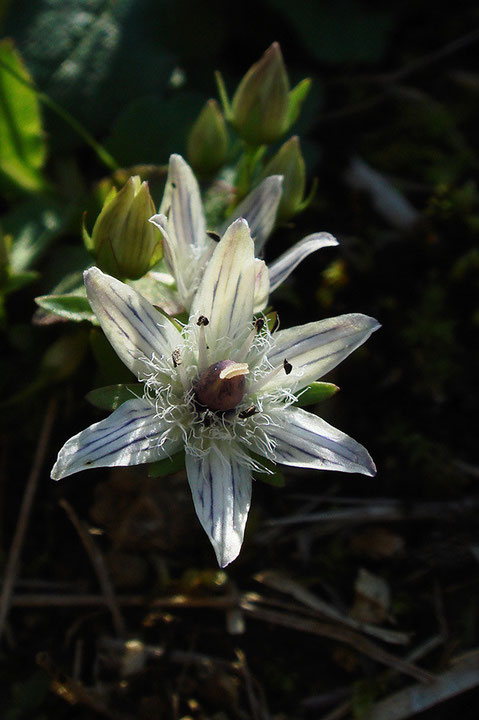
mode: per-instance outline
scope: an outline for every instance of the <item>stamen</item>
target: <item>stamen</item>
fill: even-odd
[[[198,346],[198,368],[201,374],[208,366],[208,347],[206,341],[206,334],[205,327],[210,324],[208,318],[201,314],[196,322],[200,329],[199,331]]]
[[[273,369],[250,387],[250,391],[256,392],[282,371],[284,371],[287,376],[292,372],[293,366],[284,358],[283,364]]]
[[[261,332],[265,324],[264,318],[257,318],[253,328],[248,335],[241,347],[238,353],[238,361],[243,361],[247,356],[252,344],[254,337]]]
[[[259,413],[259,411],[256,407],[255,405],[250,405],[246,410],[242,411],[237,416],[241,419],[245,419],[252,416],[253,415]]]
[[[180,378],[182,384],[185,389],[188,387],[188,377],[185,369],[183,365],[181,356],[181,352],[179,348],[178,348],[173,351],[172,356],[173,366],[178,370],[178,374]]]
[[[220,235],[217,233],[213,231],[207,231],[207,235],[213,240],[217,242],[221,239]]]

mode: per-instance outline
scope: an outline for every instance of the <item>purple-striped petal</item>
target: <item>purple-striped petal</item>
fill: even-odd
[[[159,312],[144,298],[131,287],[93,267],[83,273],[89,302],[106,336],[120,358],[130,370],[140,378],[144,378],[147,369],[144,359],[159,358],[163,356],[170,356],[173,351],[181,342],[181,335],[171,321]]]
[[[258,313],[265,308],[268,302],[270,289],[269,276],[268,268],[263,260],[255,259],[255,276],[254,299],[253,313]]]
[[[226,223],[225,228],[237,218],[244,218],[249,224],[251,235],[255,243],[255,254],[259,256],[266,241],[273,229],[279,204],[281,198],[283,178],[281,175],[272,175],[263,180],[235,209],[232,215]]]
[[[275,461],[286,465],[324,470],[330,470],[359,473],[371,476],[376,474],[375,464],[365,448],[347,435],[320,418],[304,410],[289,407],[285,410],[281,425],[272,425],[268,427],[268,436],[274,443]]]
[[[207,266],[192,305],[191,313],[205,316],[209,321],[207,332],[208,344],[216,350],[215,342],[219,340],[233,340],[244,332],[251,322],[254,304],[255,271],[254,247],[250,235],[248,225],[244,219],[239,219],[230,226],[216,247]]]
[[[270,277],[270,292],[273,292],[293,271],[304,259],[312,253],[322,248],[339,244],[333,236],[326,232],[320,232],[309,235],[300,241],[269,265]]]
[[[224,447],[212,445],[208,454],[201,458],[186,454],[187,474],[197,515],[214,548],[220,567],[224,567],[233,561],[240,552],[251,499],[252,482],[250,469],[245,465],[240,464],[230,456],[228,446],[225,442]]]
[[[289,375],[281,373],[275,376],[265,387],[270,385],[288,388],[294,391],[306,386],[324,375],[335,367],[354,350],[366,341],[369,337],[381,325],[373,318],[360,314],[347,314],[279,331],[274,335],[275,342],[268,354],[268,360],[275,367],[281,366],[285,359],[293,366]]]
[[[163,198],[159,212],[168,216],[170,233],[179,253],[191,253],[191,248],[200,249],[204,247],[207,238],[206,233],[206,225],[198,183],[191,169],[181,156],[173,153],[170,158],[167,181]]]
[[[125,466],[157,461],[169,456],[181,446],[182,442],[180,435],[176,440],[166,439],[165,431],[157,417],[155,409],[145,399],[135,398],[124,403],[106,419],[94,424],[68,440],[59,452],[57,460],[52,470],[51,477],[57,480],[82,470],[98,467]]]

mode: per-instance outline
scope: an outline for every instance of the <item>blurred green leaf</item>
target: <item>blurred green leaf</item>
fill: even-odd
[[[181,471],[185,466],[185,452],[181,451],[171,457],[148,465],[148,473],[149,477],[153,478],[166,476]]]
[[[27,271],[23,272],[12,274],[8,276],[2,289],[5,294],[9,294],[18,290],[25,286],[34,281],[38,278],[39,274],[35,271]]]
[[[43,309],[47,311],[71,321],[80,322],[86,320],[94,324],[98,324],[96,317],[92,311],[86,296],[69,294],[63,295],[46,295],[35,298],[35,302]]]
[[[39,104],[35,91],[29,86],[31,79],[21,58],[10,40],[2,40],[0,45],[0,188],[8,190],[12,188],[27,192],[36,192],[46,189],[47,185],[41,171],[46,158],[46,145],[42,125]]]
[[[86,394],[86,398],[91,404],[98,408],[111,411],[115,410],[122,404],[128,400],[143,395],[143,385],[140,383],[132,383],[128,384],[117,384],[95,389]]]
[[[16,205],[2,220],[5,233],[12,235],[13,241],[9,257],[10,267],[16,273],[32,269],[36,262],[42,254],[62,232],[69,217],[69,209],[56,202],[37,197],[28,199]]]
[[[8,14],[5,31],[15,39],[21,50],[38,87],[87,128],[97,134],[107,129],[113,120],[130,101],[149,92],[160,92],[165,89],[174,66],[172,54],[166,50],[162,35],[161,17],[168,9],[168,0],[116,0],[112,2],[100,0],[16,0],[15,13]],[[49,115],[47,119],[52,146],[60,147],[73,146],[79,143],[63,120]]]
[[[335,384],[324,382],[313,382],[304,390],[297,394],[298,397],[296,405],[302,407],[322,402],[331,397],[339,391],[339,387]]]

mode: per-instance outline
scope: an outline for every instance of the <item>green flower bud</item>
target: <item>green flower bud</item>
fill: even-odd
[[[207,177],[215,174],[224,164],[226,157],[228,139],[226,125],[217,100],[210,99],[205,105],[190,132],[187,144],[187,154],[188,160],[194,171],[199,174]]]
[[[142,183],[139,176],[132,176],[120,191],[113,190],[107,197],[102,210],[96,221],[90,239],[84,228],[85,241],[95,257],[97,264],[103,271],[120,278],[137,279],[143,276],[162,256],[162,245],[161,234],[147,221],[156,211],[146,182]]]
[[[253,65],[243,78],[235,93],[228,117],[233,127],[246,142],[254,146],[273,143],[283,136],[295,121],[299,113],[301,105],[309,90],[310,80],[304,80],[291,91],[289,81],[279,44],[275,41],[259,61]]]
[[[283,175],[283,190],[277,216],[278,221],[287,220],[304,208],[304,196],[306,184],[306,172],[304,159],[302,155],[298,136],[294,136],[285,142],[265,167],[262,176]]]

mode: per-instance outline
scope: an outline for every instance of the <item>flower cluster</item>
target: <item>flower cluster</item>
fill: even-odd
[[[105,334],[120,358],[143,384],[143,395],[126,401],[107,418],[72,437],[60,451],[51,475],[56,480],[88,468],[153,463],[185,449],[186,469],[197,515],[215,550],[219,565],[224,567],[238,557],[251,500],[253,470],[266,471],[270,462],[309,468],[375,474],[375,465],[364,447],[317,416],[296,407],[297,393],[336,366],[379,327],[375,319],[355,313],[272,332],[264,316],[257,313],[269,291],[268,268],[255,257],[254,235],[261,246],[265,235],[265,222],[258,219],[265,210],[261,200],[278,182],[273,178],[244,211],[228,227],[219,242],[209,241],[193,175],[181,157],[173,156],[163,210],[152,219],[164,235],[166,257],[184,307],[189,310],[189,320],[183,327],[163,315],[133,288],[93,267],[85,272],[86,291],[91,306]],[[305,251],[292,249],[269,273],[277,280],[290,272]],[[336,241],[327,235],[322,244],[332,244]]]

